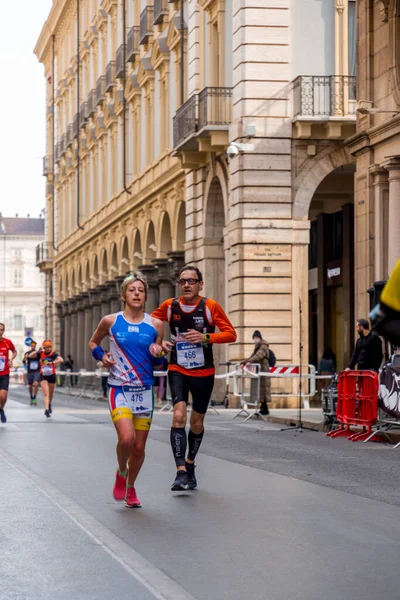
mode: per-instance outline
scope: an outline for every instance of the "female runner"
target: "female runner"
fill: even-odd
[[[141,507],[135,489],[135,482],[145,458],[145,447],[152,420],[154,404],[153,387],[154,383],[153,368],[154,364],[163,354],[161,345],[163,336],[163,325],[161,321],[152,317],[144,311],[148,288],[145,277],[138,272],[126,278],[121,286],[121,299],[125,305],[123,311],[103,317],[89,343],[93,357],[109,369],[108,388],[109,409],[118,437],[118,442],[116,447],[118,466],[113,492],[115,500],[120,501],[124,500],[127,507]],[[100,345],[102,341],[108,335],[111,352],[106,353]]]

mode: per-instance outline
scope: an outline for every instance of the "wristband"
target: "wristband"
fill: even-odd
[[[204,333],[204,339],[205,339],[204,343],[206,343],[206,344],[210,342],[210,334],[206,333],[205,335]]]
[[[159,358],[160,359],[165,356],[165,352],[163,350],[161,353],[156,356],[156,358]]]
[[[105,354],[105,352],[101,346],[96,346],[92,351],[92,355],[96,360],[101,361],[103,357]]]

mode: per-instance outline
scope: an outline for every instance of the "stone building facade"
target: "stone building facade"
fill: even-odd
[[[377,0],[370,2],[359,0],[357,4],[358,54],[358,93],[359,105],[357,134],[347,141],[347,146],[356,160],[357,170],[355,184],[355,221],[356,303],[358,314],[368,314],[370,304],[374,305],[384,282],[388,277],[400,255],[400,33],[400,0]],[[369,298],[365,291],[368,287],[372,293]]]
[[[56,0],[34,51],[45,68],[48,108],[47,201],[51,247],[40,266],[55,289],[54,311],[48,325],[65,353],[72,352],[80,367],[91,368],[92,360],[86,349],[88,338],[102,314],[119,309],[118,286],[125,274],[138,267],[148,275],[151,288],[148,310],[174,292],[174,272],[184,262],[195,262],[205,273],[205,293],[222,303],[238,332],[238,343],[218,351],[217,362],[236,361],[251,353],[253,329],[260,329],[282,364],[298,364],[301,340],[306,364],[312,352],[319,358],[325,345],[336,344],[341,329],[346,331],[346,343],[340,346],[340,360],[343,364],[351,349],[353,291],[351,237],[344,240],[343,231],[352,230],[354,158],[343,141],[355,134],[355,3],[351,0],[188,0],[80,0]],[[234,141],[241,150],[235,158],[228,158],[227,147]],[[310,226],[313,230],[316,265],[310,260]],[[309,301],[315,302],[314,319],[309,317]],[[335,326],[326,326],[327,311]],[[326,239],[324,252],[316,251]]]

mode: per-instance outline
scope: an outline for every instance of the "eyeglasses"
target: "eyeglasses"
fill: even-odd
[[[186,279],[182,278],[179,280],[179,284],[182,286],[186,284],[186,283],[192,286],[201,281],[198,279],[190,278]]]

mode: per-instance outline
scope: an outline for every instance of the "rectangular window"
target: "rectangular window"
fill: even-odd
[[[350,76],[356,76],[356,4],[355,0],[349,0],[348,5],[348,54],[349,60],[348,71]]]
[[[18,330],[22,329],[22,315],[14,315],[13,320],[13,328],[14,330]]]
[[[23,284],[23,270],[19,268],[14,270],[14,286],[22,286]]]

